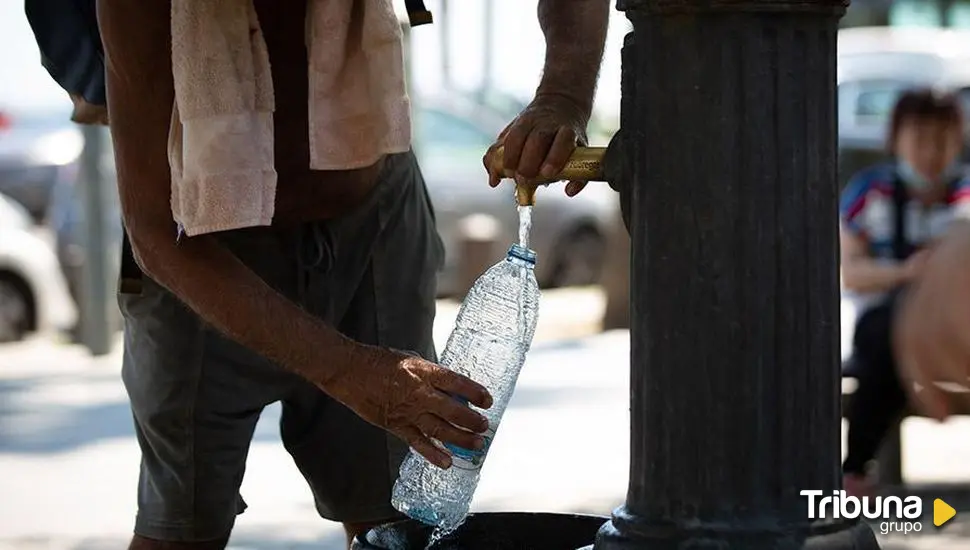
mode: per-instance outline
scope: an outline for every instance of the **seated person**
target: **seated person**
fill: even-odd
[[[959,171],[958,160],[962,145],[963,120],[958,98],[926,89],[905,92],[895,105],[887,143],[894,161],[864,170],[852,178],[842,195],[840,207],[840,237],[843,286],[850,298],[857,301],[860,314],[855,328],[853,365],[858,384],[851,409],[847,413],[849,429],[847,454],[843,466],[845,490],[850,494],[865,495],[872,486],[865,472],[887,432],[906,406],[906,393],[898,377],[890,337],[896,298],[919,274],[929,252],[928,245],[943,234],[951,219],[970,209],[970,181]]]

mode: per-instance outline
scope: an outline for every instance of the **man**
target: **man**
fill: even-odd
[[[970,378],[970,221],[956,221],[931,252],[922,269],[920,277],[916,279],[905,296],[902,307],[895,320],[894,341],[899,369],[909,391],[912,403],[925,414],[941,421],[948,417],[953,404],[952,399],[967,397],[942,391],[933,382],[950,382],[966,386]]]
[[[246,507],[239,494],[248,448],[259,413],[267,404],[282,400],[281,436],[311,487],[321,516],[343,523],[349,537],[398,516],[389,503],[391,487],[407,444],[441,467],[448,467],[451,459],[432,440],[475,448],[486,425],[484,418],[448,395],[463,397],[482,408],[492,401],[482,386],[435,365],[431,332],[435,297],[434,278],[443,256],[425,186],[411,153],[387,155],[371,167],[314,172],[308,163],[306,2],[254,1],[275,85],[275,167],[278,177],[273,225],[177,238],[172,209],[172,175],[167,150],[174,97],[170,1],[97,0],[106,63],[108,104],[124,221],[145,280],[141,293],[120,296],[127,324],[123,376],[130,397],[143,458],[138,494],[139,510],[131,549],[224,549],[235,518]],[[607,30],[609,0],[539,1],[538,15],[547,45],[543,75],[534,100],[500,137],[506,148],[504,169],[526,179],[559,171],[577,143],[583,142]]]

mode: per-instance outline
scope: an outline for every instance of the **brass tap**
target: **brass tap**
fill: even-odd
[[[604,175],[603,160],[607,149],[603,147],[577,147],[567,161],[562,171],[551,178],[538,178],[526,184],[516,183],[516,201],[521,206],[534,206],[536,189],[541,185],[545,185],[559,181],[607,181]],[[513,172],[504,170],[504,147],[499,147],[492,158],[493,169],[501,172],[507,177],[514,177]]]
[[[536,184],[522,184],[516,183],[515,191],[516,197],[516,201],[519,206],[533,206],[535,203],[535,196],[538,185]]]

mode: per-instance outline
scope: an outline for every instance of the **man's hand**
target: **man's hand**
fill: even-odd
[[[927,258],[920,275],[912,284],[901,304],[895,320],[893,335],[894,345],[901,378],[913,404],[923,413],[941,421],[949,416],[950,400],[960,395],[942,391],[934,382],[951,382],[966,386],[970,375],[970,222],[958,222]]]
[[[534,100],[501,134],[486,154],[484,160],[490,185],[495,187],[503,177],[516,177],[517,183],[526,184],[538,177],[548,180],[560,172],[577,145],[586,145],[586,129],[592,110],[595,89],[606,39],[611,0],[538,0],[537,15],[545,40],[546,50],[542,75]],[[494,167],[491,158],[499,145],[504,145],[504,167]],[[581,191],[586,182],[570,182],[565,188],[570,197]]]
[[[466,449],[481,449],[484,442],[477,434],[487,431],[488,425],[486,418],[455,399],[461,397],[479,408],[488,409],[492,404],[492,399],[485,388],[465,377],[420,358],[385,349],[367,347],[352,364],[353,368],[340,373],[320,384],[323,390],[347,406],[364,419],[398,436],[435,465],[445,469],[451,466],[451,456],[434,442],[450,443]]]
[[[551,94],[537,96],[500,135],[484,156],[483,162],[489,174],[489,186],[496,187],[504,177],[514,177],[518,183],[528,184],[540,177],[547,180],[560,173],[577,145],[587,146],[586,128],[590,114],[582,107],[568,97]],[[571,181],[566,188],[567,195],[573,196],[582,190],[586,182]],[[493,157],[498,148],[504,146],[504,166],[496,166]]]

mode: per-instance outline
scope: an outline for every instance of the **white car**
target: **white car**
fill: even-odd
[[[844,183],[851,174],[865,166],[887,160],[885,141],[892,110],[899,95],[908,88],[929,87],[954,91],[960,96],[966,120],[970,124],[970,31],[953,29],[893,27],[864,27],[839,30],[838,39],[838,128],[840,152],[840,182]],[[965,161],[970,161],[970,155],[965,155]]]
[[[20,205],[4,195],[0,195],[0,342],[9,342],[21,339],[30,332],[45,332],[71,329],[77,320],[77,311],[71,298],[57,258],[50,244],[38,235],[28,212]]]

